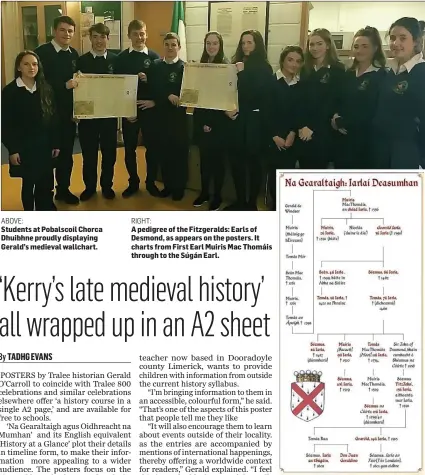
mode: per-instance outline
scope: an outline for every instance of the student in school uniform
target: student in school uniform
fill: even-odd
[[[301,86],[299,107],[297,113],[300,128],[298,134],[301,139],[298,156],[300,168],[307,169],[325,169],[334,158],[336,132],[332,129],[331,120],[335,112],[335,104],[343,87],[345,76],[345,67],[339,60],[334,42],[328,30],[320,28],[312,31],[308,40],[304,58],[305,62],[301,74]]]
[[[70,44],[75,32],[75,23],[73,19],[67,16],[62,16],[54,19],[54,37],[52,41],[39,46],[35,51],[42,64],[46,80],[53,89],[56,100],[59,120],[60,146],[60,153],[57,160],[56,171],[56,192],[55,199],[76,206],[79,202],[79,198],[72,194],[69,189],[73,165],[73,151],[76,132],[76,124],[73,118],[73,89],[77,83],[73,78],[76,71],[76,65],[78,57],[78,53]]]
[[[195,109],[194,114],[194,120],[195,136],[199,146],[200,158],[201,186],[201,193],[193,203],[193,207],[199,207],[208,202],[211,211],[220,209],[222,198],[221,194],[225,173],[225,163],[226,145],[224,139],[225,131],[229,121],[224,112],[217,110]],[[204,39],[204,50],[200,62],[203,63],[216,63],[227,64],[228,62],[224,55],[223,42],[222,36],[218,32],[212,31],[207,33]],[[210,187],[212,181],[213,183],[213,194],[210,198]]]
[[[116,159],[117,137],[117,118],[104,118],[102,119],[84,119],[79,122],[79,136],[83,159],[83,177],[85,188],[80,197],[80,201],[87,201],[96,194],[97,185],[98,153],[100,147],[102,155],[100,183],[103,196],[107,199],[112,199],[116,196],[113,187],[113,178]],[[103,23],[99,23],[90,27],[89,32],[92,47],[91,51],[81,56],[77,62],[77,69],[79,73],[104,74],[112,74],[114,70],[114,62],[117,56],[107,50],[107,43],[110,32],[109,28]]]
[[[138,174],[136,153],[138,142],[139,131],[141,130],[145,150],[146,170],[146,190],[153,196],[159,196],[160,193],[155,183],[158,169],[158,159],[155,155],[153,143],[155,142],[156,127],[156,112],[152,89],[151,73],[154,61],[160,57],[157,53],[146,46],[146,41],[148,37],[145,23],[138,20],[132,20],[128,27],[128,37],[131,41],[131,46],[119,54],[115,62],[115,74],[123,74],[138,75],[137,106],[137,117],[131,118],[123,118],[122,125],[125,150],[125,162],[129,178],[129,187],[121,194],[125,198],[130,197],[139,191],[140,178]]]
[[[267,125],[271,102],[271,93],[273,86],[273,71],[268,61],[264,41],[261,33],[255,30],[246,30],[241,35],[238,46],[232,61],[236,66],[238,73],[238,95],[239,111],[233,111],[230,115],[234,120],[234,124],[229,130],[231,135],[229,147],[232,175],[235,187],[237,201],[224,210],[236,210],[257,211],[257,200],[260,192],[262,180],[262,168],[267,152],[267,145],[268,134]]]
[[[186,109],[179,106],[179,100],[184,68],[184,63],[178,56],[181,48],[180,39],[176,33],[170,32],[164,36],[164,58],[156,60],[154,64],[154,75],[155,100],[157,111],[157,126],[162,136],[157,140],[155,148],[160,158],[162,176],[164,188],[161,192],[161,197],[165,198],[171,195],[173,201],[179,201],[184,197],[185,187],[187,182],[189,145]]]
[[[22,51],[15,59],[15,80],[10,83],[3,89],[1,102],[2,118],[1,124],[2,136],[2,142],[9,152],[10,172],[11,177],[22,177],[21,199],[24,211],[52,211],[56,210],[53,200],[53,190],[54,184],[53,175],[54,161],[58,158],[60,137],[57,132],[57,118],[55,112],[53,92],[45,80],[41,63],[39,58],[33,51]]]
[[[423,165],[425,156],[425,61],[423,55],[423,40],[424,32],[418,20],[414,18],[404,17],[394,22],[389,29],[390,48],[396,62],[394,69],[390,70],[385,79],[381,84],[377,109],[374,121],[374,156],[376,168],[383,169],[416,169]]]
[[[280,67],[275,76],[275,80],[273,92],[273,99],[270,118],[270,137],[269,156],[270,160],[268,178],[268,186],[272,200],[272,210],[276,210],[276,171],[279,169],[294,169],[296,164],[297,158],[294,152],[294,143],[297,138],[296,135],[298,130],[296,120],[296,112],[299,99],[298,95],[299,91],[299,73],[304,61],[304,57],[302,49],[298,46],[288,46],[280,53],[279,63]]]
[[[387,72],[385,68],[386,62],[386,57],[383,51],[381,38],[377,29],[367,26],[356,33],[354,37],[353,48],[354,61],[351,67],[347,70],[345,84],[337,105],[338,109],[332,120],[332,127],[340,133],[338,140],[338,149],[335,155],[335,168],[346,169],[369,169],[372,164],[372,146],[373,138],[371,132],[371,127],[376,110],[380,85],[385,78]]]

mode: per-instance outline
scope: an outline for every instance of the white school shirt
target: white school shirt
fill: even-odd
[[[397,65],[393,65],[393,70],[396,75],[402,73],[407,70],[408,73],[410,73],[414,66],[418,65],[416,64],[424,63],[425,61],[422,53],[418,53],[418,54],[414,56],[408,61],[402,65],[400,67],[398,71],[397,70]]]
[[[35,82],[33,86],[31,89],[25,84],[21,78],[22,77],[18,77],[16,80],[16,83],[18,87],[24,87],[28,92],[33,93],[37,90],[36,84]]]
[[[376,67],[372,65],[370,65],[361,75],[371,72],[374,72],[379,71],[380,68]],[[359,77],[359,71],[357,67],[356,72],[356,77]]]
[[[145,46],[142,50],[138,51],[140,50],[135,50],[131,45],[129,48],[129,52],[130,54],[133,50],[134,51],[141,53],[146,53],[144,54],[148,55],[148,48]]]
[[[51,41],[51,43],[54,47],[57,53],[59,53],[61,51],[67,51],[71,52],[69,45],[65,48],[61,47],[53,38]]]
[[[285,78],[284,79],[289,86],[291,86],[297,84],[299,81],[299,76],[295,76],[290,80],[288,82],[288,78],[286,78],[280,69],[276,71],[276,76],[279,81],[281,78]]]
[[[103,56],[106,60],[107,58],[107,51],[105,51],[105,53],[101,55],[96,54],[93,50],[90,50],[90,52],[94,58],[98,57],[102,57]]]

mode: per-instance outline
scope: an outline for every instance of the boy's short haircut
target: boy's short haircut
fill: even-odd
[[[132,31],[143,30],[141,29],[146,29],[146,25],[143,21],[139,20],[133,20],[129,23],[128,28],[128,34],[129,36]]]
[[[67,24],[73,26],[75,31],[76,25],[73,19],[68,16],[61,16],[59,17],[55,17],[53,27],[55,31],[61,23]]]
[[[172,32],[170,32],[166,34],[164,38],[164,43],[167,40],[173,39],[177,41],[178,46],[181,46],[180,42],[180,38],[177,33]]]
[[[91,37],[93,32],[97,33],[101,35],[106,35],[104,36],[109,37],[110,31],[109,27],[107,26],[103,23],[98,23],[94,25],[92,25],[89,29],[89,34]]]

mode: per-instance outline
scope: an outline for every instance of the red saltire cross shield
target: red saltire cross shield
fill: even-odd
[[[320,416],[323,412],[324,408],[325,384],[321,382],[293,382],[291,385],[291,410],[294,415],[304,421],[308,422]]]

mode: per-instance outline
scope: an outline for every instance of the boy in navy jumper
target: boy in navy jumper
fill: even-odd
[[[63,201],[68,204],[78,204],[80,200],[69,191],[70,181],[73,165],[73,149],[76,132],[76,124],[73,120],[73,93],[72,89],[76,86],[76,82],[73,78],[76,68],[78,53],[70,44],[75,32],[75,23],[69,16],[62,16],[54,19],[54,39],[50,42],[37,47],[35,52],[40,58],[44,71],[45,78],[54,91],[59,119],[60,147],[60,153],[57,160],[56,175],[56,200]]]
[[[138,176],[136,154],[139,130],[142,132],[143,142],[146,149],[146,165],[147,169],[146,182],[146,189],[152,196],[159,196],[159,191],[155,184],[158,166],[158,161],[153,152],[152,145],[155,141],[156,109],[153,99],[151,73],[154,61],[160,57],[157,53],[147,48],[146,43],[147,37],[146,24],[138,20],[133,20],[128,27],[128,36],[132,43],[131,47],[119,54],[115,63],[115,74],[139,75],[137,96],[138,112],[137,117],[131,118],[123,118],[123,134],[125,149],[125,162],[129,177],[129,186],[123,193],[123,197],[128,197],[139,191],[140,178]]]
[[[187,172],[189,148],[186,109],[179,106],[180,91],[183,77],[184,63],[178,56],[180,49],[180,39],[176,33],[168,33],[164,39],[164,60],[159,59],[155,61],[154,73],[155,89],[155,101],[157,106],[162,135],[156,146],[161,162],[161,169],[164,187],[161,193],[162,198],[171,195],[173,200],[180,201],[183,197],[187,179]]]
[[[79,122],[79,136],[83,158],[83,178],[85,185],[85,189],[80,197],[80,201],[86,201],[95,195],[97,186],[98,151],[100,146],[102,156],[100,184],[102,189],[102,195],[107,199],[113,199],[115,194],[112,188],[113,183],[114,167],[116,160],[117,136],[117,118],[104,118],[100,119],[84,119]],[[89,34],[93,49],[79,58],[77,62],[77,70],[82,73],[103,74],[113,74],[114,62],[117,56],[106,49],[110,31],[102,22],[90,27]]]

